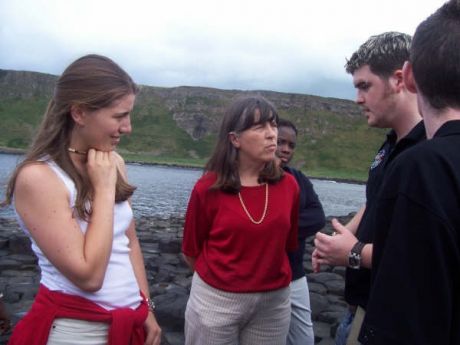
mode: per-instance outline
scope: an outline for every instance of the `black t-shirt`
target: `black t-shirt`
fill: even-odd
[[[359,241],[366,243],[372,243],[374,234],[376,211],[375,207],[378,193],[382,184],[387,167],[400,153],[425,139],[425,131],[423,122],[419,122],[405,137],[396,142],[396,133],[392,130],[387,135],[387,139],[379,150],[370,167],[368,179],[366,186],[366,208],[361,221],[358,227],[356,235]],[[359,305],[365,309],[369,296],[371,277],[371,270],[366,268],[355,269],[347,268],[346,272],[345,299],[350,305]]]
[[[388,169],[378,199],[376,209],[376,224],[373,253],[372,287],[364,321],[359,340],[364,344],[369,345],[395,344],[440,345],[460,344],[460,121],[451,121],[446,123],[438,130],[433,139],[425,141],[401,154]]]

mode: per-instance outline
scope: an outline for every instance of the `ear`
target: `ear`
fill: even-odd
[[[392,79],[392,83],[394,86],[397,92],[398,92],[402,91],[405,86],[403,79],[403,70],[401,69],[396,69],[392,74],[390,78]]]
[[[403,67],[403,75],[404,83],[406,87],[409,91],[413,93],[417,93],[417,90],[415,80],[413,74],[412,66],[410,62],[406,61]]]
[[[84,126],[85,122],[85,118],[86,118],[84,109],[81,108],[83,107],[76,105],[71,105],[70,112],[71,116],[75,123],[81,126]]]
[[[239,138],[238,134],[234,132],[230,132],[228,135],[230,141],[234,147],[238,149],[240,146]]]

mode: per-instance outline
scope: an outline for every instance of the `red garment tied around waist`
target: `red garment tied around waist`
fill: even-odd
[[[94,303],[80,296],[70,295],[55,291],[51,291],[41,284],[32,306],[29,312],[18,322],[8,343],[10,345],[46,345],[53,321],[57,318],[67,318],[98,322],[104,322],[110,324],[108,338],[108,345],[143,345],[145,340],[145,333],[143,325],[148,315],[148,308],[145,300],[145,296],[140,292],[143,298],[141,303],[137,309],[123,308],[116,309],[109,311]]]

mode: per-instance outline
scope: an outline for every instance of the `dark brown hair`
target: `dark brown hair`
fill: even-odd
[[[211,171],[217,174],[217,179],[211,189],[219,189],[225,192],[236,193],[240,190],[241,184],[238,169],[238,151],[231,142],[229,136],[230,132],[240,133],[259,123],[264,123],[273,121],[277,123],[279,118],[276,108],[267,100],[260,96],[251,96],[237,99],[228,108],[223,117],[219,133],[218,140],[211,157],[205,167],[205,171]],[[274,160],[265,165],[259,176],[259,182],[275,183],[280,180],[283,174],[282,169],[275,164]]]
[[[460,109],[460,1],[456,0],[451,0],[442,6],[418,26],[415,33],[411,49],[410,58],[412,65],[413,73],[418,89],[431,106],[435,109],[440,110],[450,107]]]
[[[96,110],[110,106],[115,101],[129,94],[136,94],[138,90],[137,86],[126,72],[112,60],[103,56],[91,54],[81,57],[68,66],[56,83],[53,96],[49,103],[37,133],[25,158],[15,169],[10,179],[7,187],[5,204],[11,204],[17,176],[20,170],[25,166],[48,157],[56,162],[69,176],[75,184],[77,192],[75,207],[79,217],[87,220],[92,208],[85,206],[88,201],[91,206],[92,187],[88,178],[80,174],[72,162],[67,149],[69,145],[71,134],[74,124],[70,111],[72,106],[77,106],[90,110]],[[116,187],[116,203],[126,200],[133,194],[135,187],[127,183],[118,171]]]
[[[381,34],[372,36],[364,43],[360,46],[358,50],[352,54],[351,58],[346,63],[345,68],[347,72],[353,75],[355,71],[368,64],[371,72],[383,78],[388,78],[395,71],[402,68],[404,64],[409,58],[409,51],[411,43],[411,36],[400,32],[386,32]]]

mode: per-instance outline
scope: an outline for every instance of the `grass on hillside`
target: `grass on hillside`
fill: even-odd
[[[305,112],[285,111],[280,115],[293,121],[299,129],[298,147],[293,165],[302,170],[309,176],[366,181],[368,167],[384,137],[385,130],[369,129],[363,118],[324,112]],[[132,118],[133,134],[122,139],[119,150],[127,160],[147,163],[196,167],[203,167],[215,145],[215,133],[195,141],[187,132],[178,126],[164,103],[158,96],[150,95],[147,101],[137,103]],[[29,145],[46,108],[49,99],[44,97],[27,99],[4,99],[0,104],[0,146],[25,149]]]
[[[16,148],[27,148],[29,145],[34,134],[47,107],[48,101],[42,98],[33,98],[25,100],[9,99],[0,101],[0,146]]]

